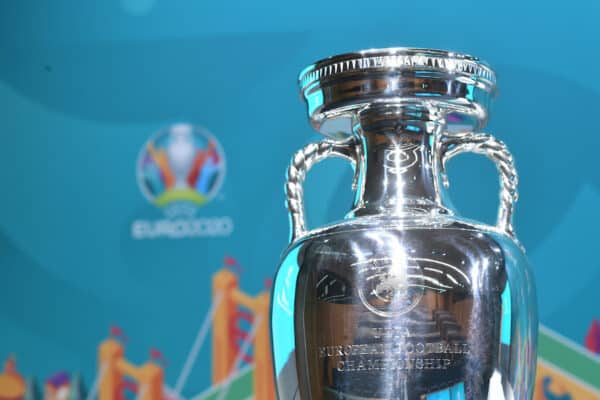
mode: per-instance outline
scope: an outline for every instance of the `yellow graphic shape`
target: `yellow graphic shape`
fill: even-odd
[[[149,143],[147,147],[148,152],[153,160],[161,171],[162,176],[164,180],[164,184],[167,189],[171,188],[175,183],[175,177],[171,169],[166,152],[162,149],[160,150],[156,150],[153,143]]]
[[[236,328],[238,311],[240,306],[248,309],[257,320],[256,333],[253,340],[254,370],[253,382],[254,386],[254,398],[262,400],[275,400],[275,394],[271,355],[269,322],[270,306],[270,296],[268,292],[264,292],[254,297],[248,295],[239,290],[237,276],[228,269],[222,269],[213,276],[213,298],[222,298],[215,312],[213,327],[212,359],[213,363],[213,386],[223,382],[232,374],[236,357],[236,338],[234,334]]]
[[[575,400],[600,400],[600,393],[566,372],[546,361],[540,359],[538,363],[534,400],[560,400],[564,399]],[[546,396],[546,392],[552,393],[550,396]]]
[[[200,205],[206,203],[206,198],[199,193],[192,189],[178,189],[176,190],[168,190],[154,200],[155,204],[162,207],[172,202],[177,201],[188,201]]]
[[[136,399],[143,400],[163,400],[163,386],[164,380],[162,367],[154,362],[148,362],[141,366],[136,366],[130,363],[124,356],[124,349],[122,344],[118,341],[112,338],[106,340],[100,344],[99,351],[99,377],[98,400],[124,400],[124,377],[127,376],[136,382],[138,386],[138,390]]]
[[[21,375],[17,372],[15,359],[11,357],[5,362],[3,371],[0,375],[0,400],[21,400],[25,396],[26,390],[26,386],[25,381]]]

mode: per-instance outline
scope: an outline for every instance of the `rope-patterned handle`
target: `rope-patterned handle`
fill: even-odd
[[[517,186],[518,182],[518,177],[513,158],[506,145],[501,141],[488,134],[482,133],[462,133],[446,136],[443,140],[441,163],[442,167],[442,175],[444,184],[447,188],[449,185],[445,169],[445,163],[455,156],[462,153],[470,152],[484,155],[494,162],[500,175],[500,203],[497,220],[497,227],[514,239],[515,235],[512,223],[512,218],[515,204],[518,198]]]
[[[286,203],[291,219],[291,237],[290,241],[292,242],[306,233],[306,225],[304,211],[303,186],[304,181],[309,170],[317,163],[328,157],[335,156],[343,158],[351,161],[355,170],[353,189],[356,187],[358,170],[357,163],[359,148],[354,139],[341,142],[326,140],[315,143],[311,143],[295,153],[289,166],[287,172],[287,178],[285,187],[286,193]]]

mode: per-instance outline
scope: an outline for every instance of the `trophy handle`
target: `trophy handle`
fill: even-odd
[[[444,186],[448,188],[449,184],[445,167],[447,161],[459,154],[469,152],[485,155],[486,157],[494,162],[500,175],[500,202],[497,220],[497,228],[512,238],[516,240],[514,229],[512,223],[512,218],[514,210],[514,206],[518,198],[517,186],[518,182],[518,177],[513,158],[507,147],[503,142],[488,134],[467,132],[469,133],[450,134],[442,138],[441,165],[441,169]]]
[[[287,170],[287,177],[285,186],[286,196],[286,203],[291,219],[291,235],[290,242],[294,241],[305,234],[307,232],[304,211],[303,186],[308,171],[317,163],[329,157],[339,157],[349,160],[353,165],[354,171],[353,190],[356,189],[358,179],[358,161],[360,148],[357,144],[356,139],[353,138],[343,141],[324,140],[316,143],[310,143],[295,153]]]

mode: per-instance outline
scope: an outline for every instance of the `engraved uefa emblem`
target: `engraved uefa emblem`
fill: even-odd
[[[422,145],[411,143],[402,143],[393,150],[389,151],[386,155],[386,167],[391,173],[398,174],[402,174],[407,171],[419,162],[419,152],[422,151]]]
[[[359,272],[363,277],[363,283],[357,292],[364,306],[372,312],[383,317],[395,317],[409,312],[419,304],[424,294],[423,271],[415,260],[410,259],[400,262],[388,258],[373,260],[358,264]]]

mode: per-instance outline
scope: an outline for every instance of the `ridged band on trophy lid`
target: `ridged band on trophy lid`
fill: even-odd
[[[298,77],[301,93],[318,82],[344,78],[357,72],[365,72],[381,70],[413,70],[437,72],[462,76],[477,81],[490,92],[496,91],[496,76],[493,70],[483,61],[478,58],[466,54],[442,50],[419,48],[402,48],[372,49],[333,56],[319,61],[305,68]]]
[[[489,105],[496,93],[496,74],[483,60],[466,54],[442,50],[398,47],[394,48],[374,49],[338,55],[321,60],[305,68],[299,75],[300,93],[306,104],[310,123],[316,130],[328,136],[339,137],[351,134],[351,123],[355,112],[374,103],[396,104],[417,102],[442,109],[447,117],[447,130],[452,131],[483,128],[487,122]]]

